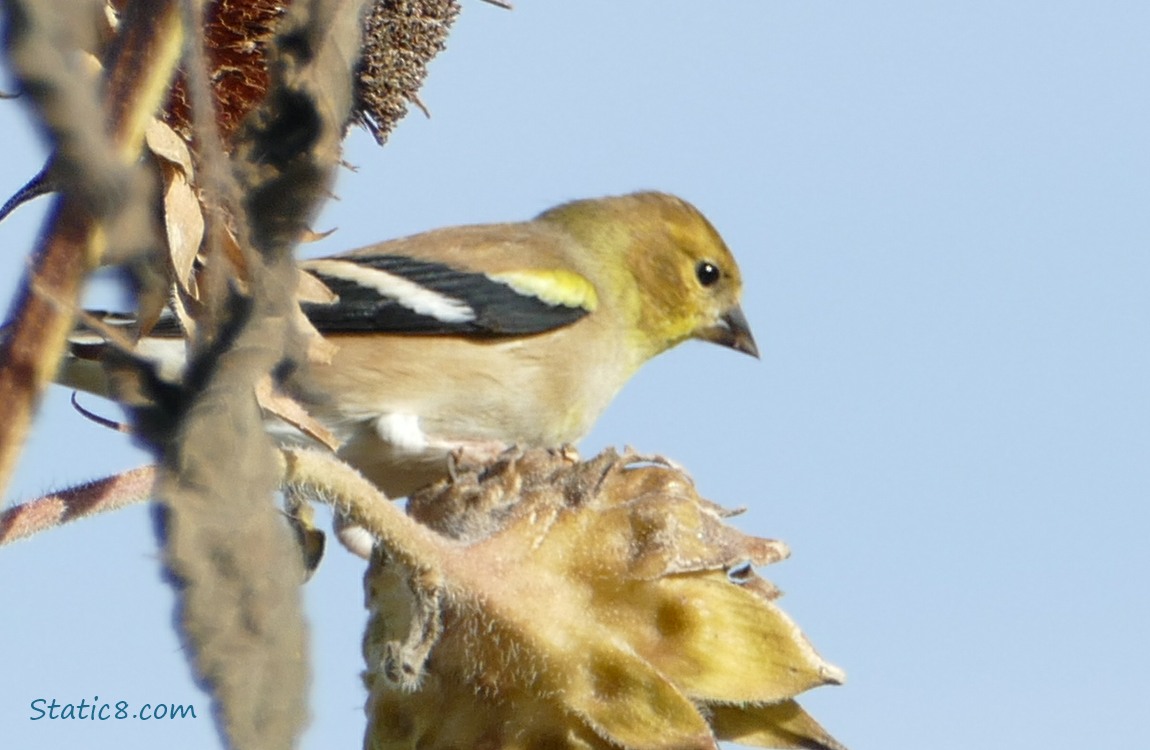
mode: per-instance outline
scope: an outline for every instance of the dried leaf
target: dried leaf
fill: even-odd
[[[337,302],[339,298],[334,292],[315,276],[303,269],[298,269],[298,279],[297,300],[302,303],[329,304]]]
[[[196,321],[202,307],[198,300],[187,294],[177,286],[173,285],[173,289],[170,298],[170,308],[178,320],[186,342],[190,342],[196,340],[198,326]]]
[[[300,243],[308,243],[318,241],[326,238],[333,234],[336,230],[336,227],[322,232],[317,232],[311,229],[306,230],[300,238]]]
[[[233,230],[229,227],[225,227],[225,231],[221,233],[220,243],[224,256],[230,263],[235,271],[234,278],[241,289],[246,289],[247,281],[250,277],[250,269],[245,254],[238,241]]]
[[[265,375],[256,386],[256,398],[261,408],[266,412],[277,417],[334,452],[340,447],[340,442],[331,431],[309,414],[300,403],[278,389],[270,375]]]
[[[170,164],[180,168],[189,182],[194,181],[194,171],[192,157],[186,141],[167,124],[159,120],[152,120],[145,131],[145,142],[149,150],[153,155]]]
[[[137,294],[137,316],[138,332],[141,337],[148,336],[168,308],[170,283],[166,277],[166,263],[162,269],[154,261],[137,267],[137,278],[139,282]]]
[[[199,298],[192,272],[203,239],[205,226],[201,204],[185,173],[179,168],[165,165],[161,170],[164,187],[163,201],[164,207],[164,221],[169,253],[175,279],[182,289],[194,298]]]
[[[197,298],[196,285],[192,272],[194,263],[199,253],[205,229],[202,205],[194,188],[195,178],[192,156],[186,141],[167,124],[159,120],[152,120],[145,132],[145,142],[149,150],[158,159],[163,187],[164,222],[169,256],[175,279],[182,290]]]
[[[305,336],[307,349],[307,358],[309,362],[319,364],[329,364],[339,348],[321,334],[298,306],[295,313],[297,329]],[[328,304],[338,301],[338,296],[316,277],[301,268],[297,274],[298,283],[297,298],[300,302]]]

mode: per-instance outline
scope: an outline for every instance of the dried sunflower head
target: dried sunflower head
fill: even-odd
[[[424,568],[400,563],[380,550],[366,575],[370,619],[364,646],[368,667],[368,748],[712,748],[720,740],[778,748],[840,748],[792,699],[795,695],[818,685],[842,682],[842,672],[821,659],[773,600],[778,592],[752,570],[787,555],[783,544],[745,535],[724,523],[728,512],[699,497],[688,477],[672,466],[610,451],[584,464],[564,452],[512,452],[490,467],[420,493],[410,501],[409,514],[445,535],[442,559]]]

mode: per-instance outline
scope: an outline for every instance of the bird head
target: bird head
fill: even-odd
[[[617,268],[628,277],[618,285],[649,357],[689,339],[708,341],[757,357],[758,350],[741,305],[742,281],[739,266],[716,229],[693,205],[677,197],[659,192],[641,192],[628,195],[574,202],[552,209],[538,218],[560,224],[577,237],[609,269]]]

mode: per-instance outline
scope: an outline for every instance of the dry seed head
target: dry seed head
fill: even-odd
[[[557,451],[512,451],[487,468],[460,472],[455,483],[442,483],[411,498],[409,513],[457,542],[445,544],[434,587],[411,586],[418,576],[384,573],[385,556],[374,562],[368,575],[370,620],[365,643],[369,748],[535,747],[596,748],[713,748],[724,738],[767,747],[837,748],[837,744],[790,699],[809,688],[842,681],[842,672],[820,658],[790,619],[771,601],[777,593],[750,568],[784,558],[787,550],[780,543],[748,536],[727,525],[723,510],[698,496],[690,479],[677,468],[610,451],[582,464]],[[424,667],[416,687],[400,685],[387,671],[404,644]],[[426,614],[411,617],[412,601],[437,602],[442,630],[427,644]],[[401,594],[407,598],[401,607],[388,603]]]

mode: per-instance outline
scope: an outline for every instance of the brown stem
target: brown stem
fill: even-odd
[[[125,208],[129,167],[136,159],[147,122],[161,103],[178,60],[182,37],[176,0],[137,0],[125,16],[120,40],[112,52],[102,103],[108,115],[107,130],[92,126],[91,111],[83,112],[72,99],[91,99],[90,78],[74,71],[77,50],[58,48],[59,24],[70,17],[47,3],[23,3],[12,0],[7,5],[10,25],[9,56],[24,89],[32,95],[57,145],[56,161],[62,194],[51,211],[48,225],[13,308],[12,323],[0,349],[0,493],[7,486],[41,394],[54,375],[73,325],[83,280],[102,258],[109,221]],[[88,19],[79,13],[74,22],[81,23]],[[118,196],[109,186],[123,188]]]
[[[155,477],[155,466],[145,466],[39,498],[8,509],[0,513],[0,547],[69,522],[143,502],[150,498]]]

